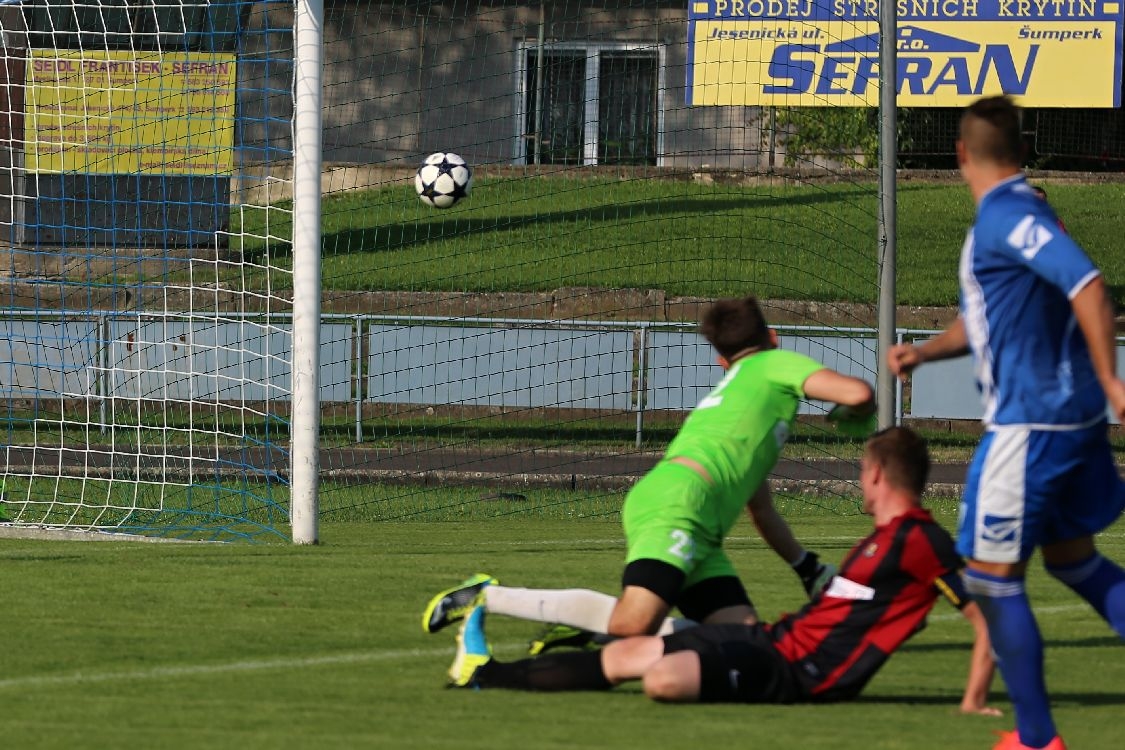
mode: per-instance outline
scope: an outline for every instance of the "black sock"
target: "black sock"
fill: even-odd
[[[483,688],[501,688],[541,691],[603,690],[612,687],[602,671],[600,651],[581,651],[556,654],[548,654],[508,663],[492,660],[477,670],[474,676],[475,683]]]

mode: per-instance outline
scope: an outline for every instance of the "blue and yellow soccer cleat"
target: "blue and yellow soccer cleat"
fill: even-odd
[[[492,659],[492,650],[484,631],[485,616],[486,612],[482,605],[472,609],[465,618],[457,637],[457,648],[455,658],[448,671],[448,686],[459,688],[479,688],[474,679],[477,671]]]
[[[483,604],[483,591],[486,586],[499,584],[497,580],[488,574],[478,573],[467,579],[457,586],[441,592],[432,598],[423,613],[422,620],[423,630],[428,633],[434,633],[464,618],[470,610]]]
[[[594,633],[566,625],[556,624],[549,624],[528,644],[528,652],[532,657],[556,648],[573,648],[591,650],[596,650],[599,646],[594,640]]]

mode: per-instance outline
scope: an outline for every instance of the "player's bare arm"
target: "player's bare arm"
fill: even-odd
[[[866,437],[874,430],[876,405],[872,388],[866,381],[838,373],[826,368],[815,372],[806,379],[803,386],[806,396],[820,400],[833,402],[838,405],[828,413],[828,420],[836,425],[841,432],[856,437]]]
[[[1111,407],[1119,420],[1125,420],[1125,384],[1117,377],[1116,360],[1115,324],[1112,306],[1103,278],[1098,275],[1084,286],[1071,300],[1072,309],[1085,338],[1093,366]]]
[[[969,353],[968,340],[963,321],[959,316],[947,329],[935,337],[919,344],[907,343],[895,345],[888,350],[888,364],[893,374],[905,381],[915,368],[926,362],[935,361],[963,356]]]
[[[987,624],[976,602],[969,602],[960,610],[974,628],[974,641],[968,677],[960,708],[961,713],[991,716],[1002,716],[1002,711],[987,704],[988,697],[995,671],[995,664],[988,633]]]
[[[861,379],[841,374],[825,367],[813,373],[804,381],[803,388],[807,397],[814,399],[831,402],[850,407],[857,416],[873,412],[875,408],[874,392],[869,383]]]
[[[789,525],[777,512],[768,483],[764,481],[747,502],[747,510],[760,536],[775,553],[785,561],[794,561],[804,552],[804,548],[797,541]]]

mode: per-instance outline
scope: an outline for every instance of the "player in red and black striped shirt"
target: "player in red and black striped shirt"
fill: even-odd
[[[541,690],[593,689],[609,687],[631,679],[643,679],[646,694],[657,700],[780,703],[841,700],[855,697],[896,649],[925,625],[925,618],[941,594],[963,612],[976,631],[969,677],[960,708],[967,713],[999,714],[985,704],[994,669],[985,623],[976,605],[965,594],[958,570],[962,566],[951,538],[919,504],[930,464],[924,441],[908,428],[890,428],[870,438],[860,465],[865,512],[873,516],[875,530],[851,549],[830,586],[795,614],[785,616],[772,625],[701,625],[666,637],[640,636],[613,642],[600,653],[550,654],[509,664],[490,659],[476,670],[466,685]],[[461,634],[460,649],[488,647],[482,632]],[[466,620],[467,627],[482,627],[484,613]]]
[[[855,697],[888,657],[906,640],[925,626],[925,619],[940,592],[958,609],[969,604],[958,573],[961,563],[950,537],[917,502],[925,483],[927,460],[924,443],[916,436],[900,430],[873,437],[862,460],[861,481],[865,496],[865,511],[874,516],[875,530],[848,552],[838,574],[821,597],[795,615],[787,616],[767,628],[771,642],[787,663],[795,667],[798,694],[802,697],[825,700]],[[893,467],[899,467],[900,477],[889,477]]]

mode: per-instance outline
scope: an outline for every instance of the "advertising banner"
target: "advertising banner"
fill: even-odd
[[[236,64],[234,55],[210,53],[83,52],[79,51],[32,50],[25,69],[25,164],[29,173],[140,174],[165,175],[228,175],[232,172],[235,104]]]
[[[897,0],[897,102],[902,107],[959,107],[985,95],[1009,94],[1023,107],[1120,107],[1122,60],[1122,2],[1102,0]],[[879,84],[879,0],[689,0],[688,105],[831,106],[877,106]]]

